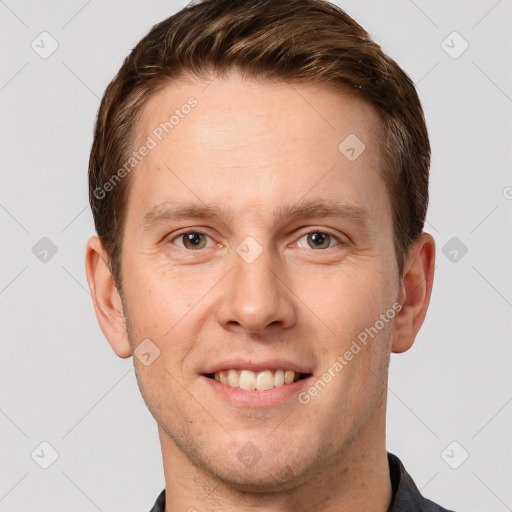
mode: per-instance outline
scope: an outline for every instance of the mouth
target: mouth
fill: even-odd
[[[233,368],[218,371],[214,373],[204,373],[203,376],[221,383],[229,387],[250,391],[254,390],[259,391],[264,391],[289,385],[312,376],[312,373],[303,373],[298,371],[282,369],[269,369],[258,371],[254,371],[246,369]]]

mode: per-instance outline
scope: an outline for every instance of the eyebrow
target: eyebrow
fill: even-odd
[[[331,217],[343,218],[358,224],[363,231],[368,231],[370,227],[370,218],[368,208],[359,205],[329,200],[318,199],[283,205],[274,211],[273,218],[276,224],[288,219],[321,218]],[[172,201],[166,201],[151,208],[144,216],[141,222],[141,233],[146,233],[159,226],[174,221],[186,219],[222,219],[230,222],[236,217],[236,213],[230,208],[214,204],[208,204],[199,202],[191,203],[183,203]]]

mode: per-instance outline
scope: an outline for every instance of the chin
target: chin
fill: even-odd
[[[233,488],[244,492],[269,493],[293,488],[306,478],[314,464],[314,453],[306,453],[308,447],[301,449],[286,442],[276,443],[275,440],[255,439],[248,436],[238,440],[235,446],[226,449],[223,457],[215,459],[208,458],[209,471],[226,484]]]
[[[289,461],[287,464],[267,464],[256,467],[235,470],[231,469],[226,475],[223,471],[215,476],[226,484],[240,491],[256,493],[268,493],[285,490],[296,486],[299,475],[296,467],[292,468]]]

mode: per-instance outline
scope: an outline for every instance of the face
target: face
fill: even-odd
[[[333,463],[362,437],[368,442],[383,432],[386,379],[399,285],[393,242],[391,207],[383,181],[378,141],[379,120],[372,107],[351,95],[333,92],[320,85],[263,84],[233,76],[212,82],[184,81],[165,88],[148,102],[138,127],[139,147],[151,138],[155,143],[132,173],[122,255],[123,289],[132,351],[144,341],[151,348],[148,366],[134,356],[137,379],[145,402],[158,423],[162,445],[168,454],[180,455],[204,471],[240,488],[271,488],[279,481],[300,481]],[[179,119],[167,133],[161,127],[178,108]],[[192,96],[194,107],[182,108]]]

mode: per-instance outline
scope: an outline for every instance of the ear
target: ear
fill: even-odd
[[[109,257],[98,236],[93,236],[87,241],[85,262],[87,279],[90,290],[97,319],[102,331],[115,353],[121,358],[128,358],[132,353],[128,338],[122,302],[114,280],[109,269]]]
[[[406,351],[413,345],[416,336],[423,323],[429,305],[433,284],[435,260],[435,241],[429,233],[423,233],[414,243],[409,252],[405,266],[399,297],[402,308],[395,319],[392,347],[392,352],[399,353]]]

